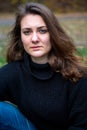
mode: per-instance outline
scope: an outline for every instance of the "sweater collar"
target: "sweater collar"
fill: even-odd
[[[49,79],[53,76],[53,72],[49,64],[50,63],[42,64],[38,64],[32,61],[30,57],[26,52],[24,55],[24,59],[25,67],[28,69],[26,70],[30,70],[29,71],[32,75],[33,76],[38,79],[43,80],[45,80]]]

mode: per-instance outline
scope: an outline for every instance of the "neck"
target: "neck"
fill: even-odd
[[[48,62],[47,56],[46,58],[42,57],[38,58],[31,57],[32,61],[35,63],[40,64],[44,64]]]

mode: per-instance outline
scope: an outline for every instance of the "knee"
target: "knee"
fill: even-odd
[[[7,108],[11,105],[9,103],[2,101],[4,102],[0,102],[0,113],[1,113],[7,109],[9,109]]]
[[[14,114],[14,110],[15,108],[11,103],[7,102],[0,102],[0,119],[8,117],[9,115],[13,115]]]
[[[7,111],[11,110],[14,106],[13,107],[12,103],[5,101],[7,102],[4,101],[2,102],[0,102],[0,112],[3,111]]]
[[[15,111],[15,106],[13,105],[9,102],[0,102],[0,130],[2,129],[5,130],[5,129],[8,130],[16,130],[13,128],[15,128],[13,120],[14,120],[14,117],[15,113],[14,115]]]

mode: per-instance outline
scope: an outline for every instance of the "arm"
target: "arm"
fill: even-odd
[[[12,93],[12,89],[17,85],[15,85],[17,81],[18,77],[16,76],[18,76],[16,64],[14,63],[10,63],[12,64],[8,64],[6,65],[1,68],[0,69],[0,101],[9,100],[11,100],[13,94],[12,94],[14,91],[14,89]]]
[[[1,68],[0,69],[0,100],[5,100],[7,97],[7,92],[8,88],[7,90],[8,84],[8,79],[9,81],[8,76],[9,74],[7,65]]]
[[[71,105],[69,118],[70,126],[68,130],[87,130],[87,77],[82,78],[79,82],[78,82],[76,86],[72,86],[75,87],[76,87],[73,92],[72,95],[74,96],[71,96],[73,100],[72,99]]]

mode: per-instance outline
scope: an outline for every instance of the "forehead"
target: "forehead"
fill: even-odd
[[[36,14],[28,14],[22,18],[21,23],[21,27],[25,28],[28,27],[33,27],[46,26],[46,24],[41,16]]]

